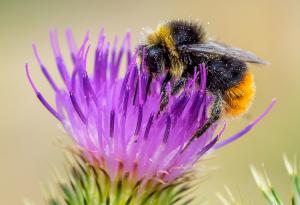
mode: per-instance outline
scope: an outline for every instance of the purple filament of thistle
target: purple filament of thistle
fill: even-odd
[[[136,127],[134,135],[137,136],[138,136],[138,135],[140,131],[142,121],[143,115],[143,108],[141,105],[138,110],[138,116],[137,120]]]
[[[171,118],[169,114],[167,116],[166,122],[166,126],[163,139],[163,143],[167,143],[170,133],[171,123]]]
[[[55,57],[57,66],[60,74],[62,78],[64,83],[68,86],[69,79],[69,75],[67,69],[63,60],[61,52],[59,46],[57,32],[55,31],[50,32],[50,37],[51,43]]]
[[[113,109],[110,114],[110,137],[113,138],[114,134],[115,119],[115,112]]]
[[[151,128],[154,116],[154,113],[152,113],[149,118],[147,123],[144,135],[144,140],[147,140],[148,138],[149,133]]]
[[[42,95],[37,89],[32,80],[30,75],[29,70],[28,64],[25,65],[26,70],[26,74],[30,84],[34,91],[37,97],[40,101],[50,113],[54,115],[58,120],[62,122],[64,118],[64,117],[55,110],[46,100]]]
[[[126,119],[128,105],[129,97],[129,90],[126,90],[125,93],[123,104],[123,110],[124,116]]]
[[[75,96],[74,93],[70,92],[69,94],[72,104],[74,108],[74,109],[82,121],[82,122],[86,124],[87,122],[87,120],[77,101]]]
[[[116,75],[117,75],[119,71],[120,65],[122,59],[126,44],[127,44],[128,40],[128,34],[126,34],[125,38],[123,40],[120,50],[119,50],[117,58],[114,66],[116,67]]]
[[[75,64],[77,51],[78,50],[76,46],[76,44],[74,40],[73,34],[71,29],[67,29],[66,32],[66,37],[68,46],[71,56],[71,57],[73,64]]]
[[[92,97],[92,98],[96,105],[98,104],[98,100],[95,92],[92,86],[88,76],[86,72],[85,71],[85,76],[84,81],[89,92],[89,93]]]
[[[249,124],[243,129],[239,132],[235,134],[227,139],[220,142],[213,147],[214,149],[218,149],[223,147],[224,146],[233,142],[234,141],[235,141],[244,135],[248,132],[261,120],[271,111],[276,102],[276,101],[274,98],[271,103],[265,111],[260,115],[254,121]]]
[[[59,92],[59,89],[55,82],[53,80],[49,73],[45,67],[42,63],[37,51],[36,45],[34,44],[32,45],[33,49],[36,59],[37,60],[40,67],[45,77],[51,86],[54,90],[55,92]]]
[[[226,126],[226,123],[224,123],[224,125],[220,132],[219,132],[215,138],[212,138],[214,139],[210,141],[207,145],[202,148],[202,150],[197,154],[200,156],[204,154],[213,147],[214,147],[214,146],[218,141],[221,136],[225,130]]]

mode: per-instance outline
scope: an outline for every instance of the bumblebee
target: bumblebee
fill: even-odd
[[[140,46],[140,54],[144,59],[147,70],[150,74],[150,78],[148,82],[148,90],[152,79],[160,75],[164,76],[161,89],[162,94],[159,113],[164,110],[168,103],[169,97],[166,91],[166,85],[171,81],[171,95],[176,95],[184,88],[189,78],[193,76],[194,68],[203,63],[206,65],[207,73],[207,91],[214,95],[215,99],[208,119],[204,126],[199,127],[191,139],[190,142],[196,138],[200,137],[207,129],[223,115],[234,117],[238,116],[247,111],[251,103],[255,93],[255,86],[253,76],[247,67],[247,63],[262,64],[267,64],[264,60],[260,59],[250,52],[235,48],[207,39],[205,30],[201,24],[180,20],[174,20],[163,24],[159,25],[155,31],[147,35],[145,40]],[[201,75],[198,80],[201,81]]]

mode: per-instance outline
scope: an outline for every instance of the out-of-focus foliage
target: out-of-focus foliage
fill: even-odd
[[[264,168],[263,171],[259,171],[253,166],[251,166],[251,171],[256,183],[266,200],[266,204],[269,205],[284,205],[283,201],[279,194],[273,186]],[[293,205],[299,205],[300,203],[300,183],[299,179],[297,163],[296,162],[296,158],[295,158],[293,163],[290,162],[286,156],[285,154],[284,156],[284,163],[291,180],[292,186],[292,193],[291,197],[290,202]],[[228,197],[224,197],[223,195],[219,194],[217,194],[217,195],[221,202],[225,205],[235,205],[244,204],[232,194],[228,187],[225,187]]]

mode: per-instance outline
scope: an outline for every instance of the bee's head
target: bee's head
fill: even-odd
[[[153,45],[145,48],[144,57],[145,63],[148,70],[151,74],[159,74],[164,72],[165,68],[164,50],[163,49],[161,46],[157,45]]]

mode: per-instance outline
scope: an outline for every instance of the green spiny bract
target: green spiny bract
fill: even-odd
[[[159,183],[156,181],[152,183],[148,181],[146,185],[143,180],[134,181],[136,180],[129,178],[129,174],[120,172],[116,178],[112,180],[106,171],[90,164],[86,162],[83,158],[75,156],[69,166],[68,179],[64,182],[60,181],[57,185],[57,189],[55,194],[51,194],[46,200],[48,205],[176,205],[189,205],[193,200],[186,196],[190,190],[191,186],[190,181],[188,176],[181,178],[170,184]]]

